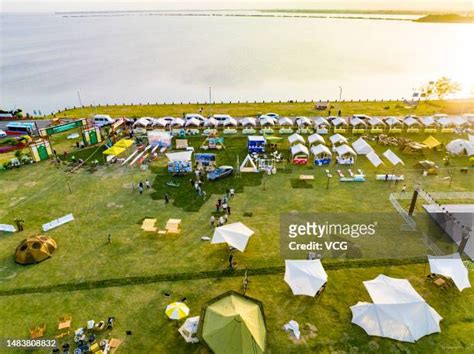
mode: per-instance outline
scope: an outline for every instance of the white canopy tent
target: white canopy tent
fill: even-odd
[[[308,148],[304,145],[300,143],[299,144],[293,145],[291,148],[291,155],[294,156],[302,154],[309,156],[309,152]]]
[[[328,120],[323,117],[316,117],[314,121],[314,126],[317,127],[324,126],[328,126],[330,125],[328,121]]]
[[[416,117],[412,116],[407,116],[403,121],[403,122],[406,126],[410,127],[414,125],[420,125],[420,122]]]
[[[186,127],[191,126],[199,127],[201,125],[201,121],[198,119],[194,117],[187,119],[185,125]]]
[[[374,167],[378,167],[379,165],[384,164],[380,157],[378,156],[376,152],[372,150],[371,152],[366,155],[367,158],[371,163]]]
[[[305,142],[304,138],[300,135],[296,133],[291,135],[288,138],[288,140],[291,146],[292,145],[297,143],[301,143],[304,144]]]
[[[278,120],[278,124],[281,126],[293,126],[294,124],[292,120],[291,119],[287,117],[283,117]]]
[[[266,126],[270,125],[271,126],[275,125],[276,121],[277,120],[273,117],[261,117],[260,120],[260,125],[262,126]]]
[[[400,163],[400,164],[404,165],[404,162],[391,150],[389,149],[383,153],[383,156],[387,159],[393,164],[391,165],[396,165]]]
[[[449,117],[443,116],[444,117],[440,117],[437,121],[438,124],[443,127],[447,127],[455,125],[454,123],[454,119],[450,119]]]
[[[454,253],[454,254],[443,256],[434,256],[428,255],[428,259],[431,273],[439,274],[452,279],[459,291],[461,291],[466,288],[470,288],[471,286],[469,279],[468,269],[465,266],[459,253]]]
[[[314,133],[308,137],[308,143],[311,145],[315,144],[313,143],[318,143],[325,144],[325,142],[324,138],[320,135],[316,133]]]
[[[421,123],[426,127],[431,127],[436,126],[436,122],[433,117],[424,117],[420,119]]]
[[[172,120],[173,122],[175,118],[173,117],[160,117],[162,118],[158,118],[157,123],[163,127],[165,127],[171,124]]]
[[[311,124],[311,120],[309,118],[305,117],[297,117],[296,120],[296,124],[299,126],[310,126]]]
[[[315,156],[320,156],[324,154],[327,157],[331,157],[332,155],[331,151],[330,150],[327,146],[320,144],[319,145],[311,147],[311,153]]]
[[[343,119],[339,117],[337,117],[331,121],[332,125],[335,127],[337,127],[341,125],[347,126],[348,125],[346,121]]]
[[[353,149],[355,150],[357,154],[362,155],[366,155],[373,151],[373,149],[361,136],[360,138],[353,142],[352,145]]]
[[[224,121],[223,126],[235,126],[235,128],[238,124],[237,120],[234,118],[230,117],[228,118]]]
[[[372,127],[380,126],[384,126],[385,124],[381,119],[376,117],[373,117],[368,120],[368,124]]]
[[[398,125],[403,125],[403,123],[396,117],[390,117],[386,118],[384,123],[391,127]]]
[[[332,145],[341,144],[347,144],[348,142],[347,138],[340,134],[333,134],[329,139]]]
[[[353,117],[352,119],[351,117],[350,124],[354,127],[361,126],[366,127],[367,125],[367,123],[363,120],[357,117]]]
[[[247,245],[249,238],[255,233],[242,223],[238,222],[236,223],[228,224],[215,229],[212,240],[211,239],[211,244],[226,243],[230,246],[233,247],[242,252],[244,252]]]
[[[247,117],[240,120],[240,124],[245,127],[246,126],[251,126],[255,127],[256,125],[256,119],[252,117]]]
[[[304,295],[314,297],[318,291],[327,281],[328,277],[319,259],[315,260],[285,260],[285,271],[284,280],[290,287],[294,295]]]
[[[153,123],[153,118],[147,117],[144,117],[140,118],[133,123],[133,127],[135,128],[137,127],[141,127],[145,128],[152,125]]]
[[[442,318],[431,306],[429,306],[406,279],[401,279],[391,278],[384,275],[380,275],[371,281],[365,281],[364,285],[369,293],[373,303],[359,302],[350,308],[353,315],[352,322],[360,326],[370,335],[385,337],[408,342],[414,342],[424,336],[441,331],[439,324]]]
[[[172,162],[179,161],[191,161],[192,157],[192,151],[181,151],[179,152],[174,152],[166,153],[166,157]]]
[[[165,120],[161,119],[157,118],[159,119],[154,118],[152,121],[152,126],[155,127],[166,127],[166,126],[168,122]]]
[[[463,126],[467,124],[467,120],[464,117],[458,116],[452,119],[453,124],[458,127],[459,127]]]
[[[356,156],[356,152],[349,146],[345,144],[344,144],[335,148],[334,150],[337,154],[340,158],[341,157],[349,155]]]
[[[474,155],[474,147],[468,140],[462,139],[455,139],[446,145],[446,150],[452,154],[456,155],[460,155],[465,154],[468,156]]]
[[[214,127],[218,126],[218,121],[214,118],[212,117],[208,119],[204,124],[205,127]]]
[[[200,316],[197,316],[193,317],[187,318],[183,325],[178,329],[179,334],[180,333],[187,343],[195,343],[199,342],[199,340],[196,335],[197,334]]]
[[[172,126],[176,126],[183,127],[185,123],[185,121],[183,119],[179,118],[175,118],[171,123]]]

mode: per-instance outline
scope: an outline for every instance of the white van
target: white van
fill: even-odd
[[[227,121],[232,120],[232,117],[230,115],[226,114],[214,114],[212,117],[217,120],[218,124],[218,125],[222,125]]]
[[[100,127],[101,127],[113,124],[114,123],[114,119],[113,119],[108,115],[102,115],[98,114],[100,115],[95,115],[92,119],[92,123],[97,126]]]

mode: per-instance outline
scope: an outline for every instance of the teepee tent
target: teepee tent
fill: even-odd
[[[222,243],[226,243],[230,246],[233,247],[242,252],[244,252],[249,239],[254,233],[254,232],[242,223],[238,222],[236,223],[228,224],[215,229],[211,243],[213,244]]]
[[[285,260],[285,271],[284,280],[290,287],[294,295],[305,295],[314,297],[318,291],[327,281],[327,275],[319,259],[315,260]]]
[[[23,240],[20,244],[16,249],[15,254],[15,262],[24,265],[38,263],[52,256],[53,252],[57,249],[57,245],[54,239],[46,236],[40,235],[35,235]]]
[[[437,274],[447,277],[451,278],[455,284],[457,288],[461,291],[466,288],[471,288],[468,271],[463,262],[458,252],[450,255],[442,256],[434,256],[428,255],[428,259],[430,267],[431,272]]]
[[[240,171],[243,172],[252,172],[256,173],[260,171],[254,161],[250,155],[247,155],[240,166]]]
[[[266,352],[267,344],[267,333],[263,308],[263,304],[259,301],[249,297],[240,294],[234,291],[229,291],[211,300],[202,310],[198,330],[198,336],[215,354],[248,354],[246,353],[258,354]]]
[[[441,331],[439,324],[442,318],[432,307],[428,305],[422,297],[417,293],[408,280],[392,278],[381,274],[376,278],[370,281],[365,281],[364,285],[369,293],[373,303],[359,302],[355,305],[351,307],[353,317],[352,322],[363,328],[369,335],[380,336],[408,342],[414,342],[424,336]]]

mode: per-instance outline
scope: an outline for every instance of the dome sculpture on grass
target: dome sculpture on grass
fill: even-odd
[[[43,235],[34,235],[36,236],[31,236],[26,239],[24,239],[16,249],[15,256],[15,262],[24,265],[38,263],[52,256],[53,252],[57,249],[57,245],[54,239]]]

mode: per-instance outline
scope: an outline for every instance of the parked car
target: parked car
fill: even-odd
[[[231,175],[233,172],[233,167],[231,166],[221,166],[219,167],[213,171],[207,174],[207,177],[209,181],[213,181],[224,178]]]
[[[0,129],[0,138],[3,138],[7,136],[7,133],[3,130]]]
[[[275,119],[278,120],[280,116],[278,115],[280,114],[272,113],[267,113],[262,115],[258,118],[262,119],[266,117],[270,117]]]
[[[104,115],[98,114],[100,115],[95,115],[92,119],[92,123],[97,126],[100,127],[101,127],[114,124],[114,119],[113,119],[108,115]]]

